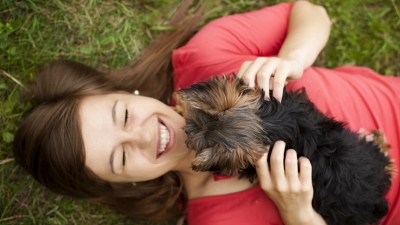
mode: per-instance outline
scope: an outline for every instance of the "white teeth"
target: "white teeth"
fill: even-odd
[[[168,144],[170,137],[169,133],[166,127],[162,124],[161,123],[160,130],[160,139],[161,137],[160,146],[160,151],[159,151],[160,153],[165,151],[166,145]]]

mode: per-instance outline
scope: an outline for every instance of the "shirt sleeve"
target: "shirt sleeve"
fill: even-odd
[[[205,26],[184,46],[174,51],[172,57],[172,61],[174,69],[175,89],[185,88],[196,82],[206,80],[212,76],[226,74],[237,73],[241,65],[245,61],[253,60],[259,56],[273,56],[277,55],[286,37],[290,13],[293,3],[282,3],[276,5],[245,13],[232,15],[217,19],[209,23]]]

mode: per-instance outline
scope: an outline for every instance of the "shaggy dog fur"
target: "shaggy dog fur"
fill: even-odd
[[[374,141],[369,141],[346,128],[345,124],[328,117],[318,110],[308,98],[304,89],[294,92],[284,90],[282,104],[273,98],[269,101],[264,101],[264,94],[262,90],[249,88],[241,79],[221,78],[215,77],[206,82],[195,84],[190,88],[178,91],[177,104],[186,120],[187,124],[183,128],[188,136],[186,143],[188,147],[196,151],[196,157],[192,163],[193,171],[211,171],[221,175],[231,176],[236,175],[252,180],[256,178],[254,164],[267,150],[267,145],[272,146],[276,140],[282,140],[286,142],[286,149],[296,149],[298,157],[304,156],[310,159],[312,166],[312,176],[314,191],[314,196],[312,202],[314,209],[330,224],[350,225],[378,223],[388,212],[388,203],[384,196],[389,189],[391,184],[392,173],[395,169],[387,154],[389,147],[385,142],[383,135],[378,131],[374,132]]]

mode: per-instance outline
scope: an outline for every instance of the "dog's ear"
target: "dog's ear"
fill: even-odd
[[[213,121],[214,122],[213,117],[206,113],[200,110],[191,108],[186,110],[185,116],[186,124],[183,128],[187,136],[186,144],[188,148],[196,150],[198,152],[201,150],[208,148],[216,144],[215,140],[211,137],[210,130],[214,129]]]

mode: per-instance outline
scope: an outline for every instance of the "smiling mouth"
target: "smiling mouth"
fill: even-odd
[[[157,157],[159,157],[163,154],[166,149],[166,147],[170,140],[170,135],[168,131],[168,130],[165,125],[161,123],[160,126],[160,148],[158,152]]]

